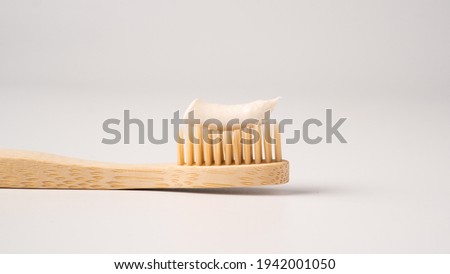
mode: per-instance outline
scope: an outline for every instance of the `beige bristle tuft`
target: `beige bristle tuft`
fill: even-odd
[[[211,142],[211,139],[212,137],[209,129],[205,128],[204,129],[204,133],[207,134],[207,137],[204,143],[205,153],[204,157],[206,166],[211,166],[213,162],[213,146]]]
[[[187,136],[185,141],[186,145],[186,161],[187,165],[193,165],[194,163],[194,154],[193,131],[193,127],[188,126],[187,129]]]
[[[279,126],[279,124],[277,124],[276,123],[274,132],[275,142],[275,160],[278,162],[282,161],[281,141],[281,136]]]
[[[214,145],[214,164],[217,165],[222,165],[223,159],[223,151],[222,136],[221,132],[216,130],[214,134],[214,142],[216,142]]]
[[[231,131],[225,131],[223,137],[224,137],[225,151],[225,165],[231,165],[233,160],[233,156],[232,141],[232,136]]]
[[[203,157],[204,159],[203,152],[203,139],[202,130],[203,126],[200,124],[196,124],[195,127],[195,135],[197,143],[195,144],[194,145],[196,158],[195,163],[196,161],[196,165],[200,166],[203,165]]]
[[[244,148],[244,160],[245,164],[251,164],[252,162],[252,147],[251,132],[251,128],[248,127],[243,130],[244,142],[243,146]]]
[[[183,138],[183,133],[181,129],[179,131],[179,136],[178,134],[179,139],[177,144],[178,152],[178,162],[177,160],[178,165],[183,165],[185,164],[184,159],[184,142],[182,142]]]
[[[235,163],[236,165],[240,165],[242,161],[242,157],[241,140],[241,131],[240,129],[236,129],[234,130],[233,143],[233,151]]]
[[[260,124],[258,124],[254,126],[255,133],[259,136],[255,136],[258,137],[254,145],[254,154],[255,162],[256,164],[260,164],[262,161],[262,145],[261,140],[262,136],[261,132],[261,128]]]
[[[265,162],[268,163],[272,162],[272,145],[270,141],[271,137],[271,134],[270,125],[266,125],[265,127],[264,125],[264,148],[265,158]]]

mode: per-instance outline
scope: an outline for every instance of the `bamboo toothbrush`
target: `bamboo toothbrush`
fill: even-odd
[[[164,188],[213,188],[273,185],[287,183],[289,179],[289,162],[282,159],[281,144],[281,138],[278,125],[273,130],[258,123],[253,123],[244,128],[212,128],[199,124],[180,131],[180,137],[186,136],[185,143],[177,143],[178,164],[148,164],[136,165],[107,163],[82,160],[42,153],[12,150],[0,150],[0,188],[40,188],[63,189],[141,189]],[[217,143],[206,142],[203,137],[204,133],[217,140]],[[261,138],[250,139],[256,132]],[[200,142],[194,142],[192,136]]]

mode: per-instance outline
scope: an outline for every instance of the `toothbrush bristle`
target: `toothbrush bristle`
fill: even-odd
[[[259,164],[264,163],[278,162],[282,161],[281,142],[281,136],[278,123],[274,127],[274,134],[271,133],[271,128],[257,123],[257,125],[250,125],[244,128],[225,130],[209,129],[202,126],[204,125],[197,125],[194,127],[186,127],[184,135],[182,129],[180,129],[180,141],[185,135],[184,142],[178,142],[178,165],[196,165],[200,166],[223,165]],[[275,158],[273,158],[272,150],[274,150]]]

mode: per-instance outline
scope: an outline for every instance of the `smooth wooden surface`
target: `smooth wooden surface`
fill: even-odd
[[[289,163],[284,161],[267,164],[209,166],[165,165],[134,165],[107,163],[88,161],[42,153],[12,150],[0,150],[0,188],[51,188],[74,189],[140,189],[163,188],[213,188],[270,185],[287,183],[289,179]]]

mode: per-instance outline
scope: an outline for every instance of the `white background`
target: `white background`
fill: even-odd
[[[333,108],[335,118],[348,118],[340,130],[349,143],[284,145],[285,158],[291,162],[291,182],[286,186],[245,189],[173,191],[97,191],[0,189],[0,252],[15,253],[84,253],[173,253],[215,252],[264,253],[450,253],[450,188],[449,184],[450,136],[450,6],[448,1],[195,1],[0,1],[0,147],[40,151],[85,159],[129,163],[176,162],[174,141],[166,145],[134,144],[103,145],[102,123],[106,118],[122,118],[124,109],[129,109],[134,118],[171,118],[174,111],[183,111],[194,98],[220,103],[238,103],[283,96],[275,112],[277,118],[293,118],[298,129],[307,118],[325,119],[325,108]],[[311,132],[323,135],[323,128]]]

